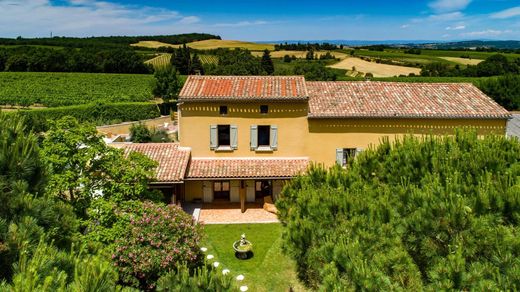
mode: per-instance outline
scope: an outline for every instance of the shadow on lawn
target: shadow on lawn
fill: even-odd
[[[254,255],[253,251],[248,251],[247,253],[243,253],[235,252],[235,258],[242,260],[246,260],[250,259],[254,257]]]

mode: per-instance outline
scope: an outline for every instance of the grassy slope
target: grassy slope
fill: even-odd
[[[281,236],[282,228],[280,224],[234,224],[230,225],[206,225],[204,228],[207,236],[204,243],[208,250],[208,254],[213,254],[216,261],[220,262],[223,268],[228,268],[234,277],[240,274],[244,275],[245,279],[242,285],[247,285],[251,291],[286,291],[291,287],[297,291],[305,290],[297,280],[293,261],[291,260],[281,252],[282,244],[282,240]],[[240,260],[235,257],[232,247],[233,242],[240,239],[242,233],[246,234],[247,239],[253,243],[254,256],[247,260]]]
[[[97,101],[112,102],[148,101],[152,98],[151,89],[151,83],[154,75],[83,73],[8,72],[0,72],[0,104],[5,105],[26,104],[24,105],[39,104],[46,106],[59,106],[83,104]]]

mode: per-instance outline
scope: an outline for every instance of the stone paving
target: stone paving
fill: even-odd
[[[252,223],[278,223],[277,215],[266,211],[262,208],[262,204],[256,203],[246,203],[246,213],[241,212],[239,203],[219,202],[215,202],[210,204],[202,204],[199,216],[199,222],[206,224],[229,224]]]

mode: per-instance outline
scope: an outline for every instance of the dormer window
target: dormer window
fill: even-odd
[[[228,107],[226,106],[220,106],[219,111],[220,115],[227,115],[228,113]]]
[[[261,105],[260,108],[260,113],[263,114],[267,114],[268,112],[268,105]]]

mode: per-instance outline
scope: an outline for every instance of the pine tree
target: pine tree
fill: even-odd
[[[274,72],[274,67],[273,62],[271,58],[269,50],[265,49],[264,53],[261,60],[261,65],[264,70],[268,75],[272,75]]]
[[[171,62],[172,66],[176,68],[179,72],[179,73],[183,75],[187,75],[190,74],[191,66],[191,60],[190,49],[184,43],[183,47],[175,50],[172,55]]]

